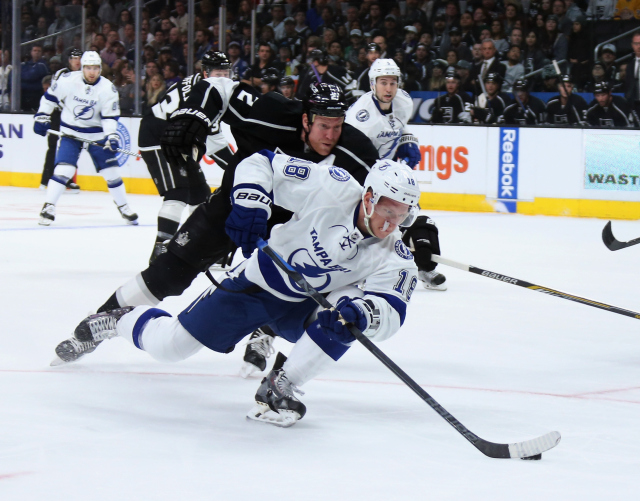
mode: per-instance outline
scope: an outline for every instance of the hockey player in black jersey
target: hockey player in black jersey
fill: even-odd
[[[546,122],[546,108],[544,103],[539,99],[530,95],[530,84],[528,80],[524,79],[517,79],[513,85],[515,102],[506,107],[503,116],[503,122],[508,125],[537,125]]]
[[[476,99],[475,104],[471,109],[471,114],[474,120],[481,123],[497,123],[502,116],[506,108],[511,102],[510,96],[500,90],[503,79],[499,73],[488,73],[483,80],[486,91],[486,93],[480,94]]]
[[[553,125],[583,125],[585,118],[585,114],[588,107],[586,101],[580,96],[573,93],[573,83],[569,75],[560,75],[558,86],[559,95],[552,97],[546,104],[547,122]]]
[[[188,206],[195,206],[205,201],[211,192],[204,175],[198,163],[192,160],[179,167],[169,165],[161,151],[160,142],[167,124],[167,117],[176,110],[183,107],[192,89],[201,79],[201,74],[195,74],[172,85],[140,121],[139,138],[140,151],[163,202],[158,215],[158,226],[156,239],[150,261],[166,251],[166,244],[175,234],[179,227],[183,210]],[[224,53],[209,51],[202,57],[202,74],[203,78],[214,77],[229,77],[231,64]],[[223,134],[219,131],[207,137],[207,152],[223,169],[227,164],[233,155]]]
[[[343,92],[347,86],[354,80],[351,74],[343,67],[331,64],[327,51],[318,49],[310,52],[311,66],[300,78],[296,98],[302,99],[310,85],[315,82],[320,82],[338,85]],[[318,80],[318,74],[321,80]]]
[[[431,123],[436,124],[445,124],[471,122],[471,117],[468,108],[472,102],[465,93],[459,93],[459,77],[452,68],[445,75],[446,94],[438,97],[435,101],[433,111],[431,117]]]
[[[633,119],[630,111],[624,100],[615,103],[611,92],[611,88],[609,82],[599,82],[594,85],[594,94],[596,103],[587,110],[586,117],[587,122],[592,126],[628,128],[633,127]]]

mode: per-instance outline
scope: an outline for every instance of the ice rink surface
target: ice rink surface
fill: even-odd
[[[253,500],[257,499],[334,500],[603,500],[637,499],[640,486],[640,321],[441,266],[450,288],[445,292],[415,291],[402,331],[378,346],[460,421],[484,439],[497,442],[521,441],[558,429],[563,440],[539,461],[488,459],[481,454],[362,347],[354,346],[330,372],[304,386],[307,416],[292,428],[284,429],[245,420],[260,378],[242,380],[238,375],[244,346],[225,356],[205,350],[179,364],[159,364],[121,339],[110,340],[79,362],[58,368],[49,367],[57,343],[70,336],[77,323],[103,303],[119,285],[146,266],[154,239],[159,197],[130,195],[130,206],[140,214],[141,226],[126,226],[106,192],[63,196],[55,223],[49,229],[36,225],[44,191],[0,187],[0,302],[2,313],[0,341],[0,499],[4,501],[59,500]],[[605,220],[443,212],[430,214],[439,224],[444,257],[636,311],[640,310],[639,246],[611,253],[600,240]],[[165,301],[162,306],[175,315],[209,285],[202,275],[183,296]],[[615,221],[612,230],[620,241],[640,236],[640,222]],[[287,354],[291,346],[279,339],[275,347]]]

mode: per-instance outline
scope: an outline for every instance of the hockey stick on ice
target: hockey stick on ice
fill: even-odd
[[[461,263],[434,254],[431,261],[449,266],[507,283],[539,292],[549,295],[565,299],[608,311],[633,318],[640,319],[640,313],[586,298],[574,295],[522,280],[479,268],[475,266]]]
[[[67,134],[57,131],[50,129],[48,129],[46,133],[51,134],[61,137],[65,137],[96,146],[104,147],[105,145],[95,141],[82,138]],[[140,158],[140,155],[131,151],[118,148],[117,147],[115,151],[138,158]]]
[[[615,238],[612,232],[611,221],[609,221],[603,229],[602,234],[602,238],[604,243],[609,250],[614,251],[618,250],[635,245],[640,244],[640,237],[631,240],[626,242],[620,241]]]
[[[550,432],[537,438],[521,442],[506,444],[495,443],[489,442],[479,437],[469,430],[436,401],[419,385],[386,355],[367,337],[353,325],[347,324],[348,328],[357,340],[444,419],[475,447],[486,456],[493,458],[506,458],[539,459],[542,453],[554,447],[559,443],[561,436],[557,431]],[[258,248],[273,260],[274,264],[282,270],[306,293],[321,306],[328,309],[334,309],[333,305],[309,284],[303,276],[292,267],[264,241],[260,239],[258,243]]]

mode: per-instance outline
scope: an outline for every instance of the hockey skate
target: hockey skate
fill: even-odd
[[[66,189],[67,193],[74,194],[78,194],[80,191],[80,186],[72,181],[69,181],[66,186]]]
[[[91,315],[87,317],[75,328],[74,335],[75,339],[83,343],[91,342],[97,345],[101,341],[112,338],[117,336],[116,327],[117,323],[120,318],[134,309],[133,305],[125,307]]]
[[[123,218],[127,221],[127,224],[134,225],[138,225],[138,215],[131,210],[127,203],[121,206],[117,206],[118,210]]]
[[[55,350],[57,357],[50,363],[50,366],[58,366],[77,361],[77,360],[85,355],[93,352],[100,343],[102,341],[95,342],[91,341],[85,342],[78,341],[75,337],[73,337],[59,343]]]
[[[247,413],[247,418],[253,420],[260,421],[282,427],[289,427],[295,424],[299,420],[303,418],[306,412],[306,407],[294,394],[294,392],[301,395],[305,394],[292,383],[288,379],[284,369],[281,368],[276,370],[272,370],[263,380],[255,396],[256,406]]]
[[[55,220],[55,205],[50,203],[45,203],[40,213],[40,218],[38,223],[39,225],[48,226]]]
[[[429,271],[419,270],[418,276],[423,285],[424,288],[428,290],[445,291],[447,290],[446,281],[446,277],[442,274],[436,271]]]
[[[240,374],[244,379],[255,373],[265,371],[267,360],[274,352],[273,344],[276,334],[267,326],[258,329],[252,333],[248,341],[243,360],[244,360],[243,366],[241,367]]]

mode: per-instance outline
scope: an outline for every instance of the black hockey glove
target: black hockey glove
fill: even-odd
[[[161,140],[161,149],[170,166],[177,169],[187,166],[187,160],[191,157],[195,162],[199,162],[206,149],[205,142],[213,123],[200,108],[181,108],[171,114]]]
[[[441,255],[438,234],[438,229],[433,220],[426,216],[419,216],[411,227],[406,230],[403,236],[403,242],[412,250],[415,262],[420,271],[433,271],[438,264],[430,260],[433,254]]]

